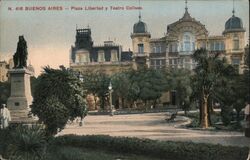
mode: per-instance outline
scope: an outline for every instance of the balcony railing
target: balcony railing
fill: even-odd
[[[94,65],[126,65],[130,64],[130,62],[126,62],[114,61],[107,61],[103,62],[86,62],[72,63],[74,62],[70,63],[70,66],[79,66]]]
[[[134,52],[133,57],[147,57],[148,55],[144,52],[140,53],[135,53]]]

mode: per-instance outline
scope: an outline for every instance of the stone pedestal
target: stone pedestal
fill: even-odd
[[[10,123],[34,123],[35,121],[32,117],[28,115],[30,110],[30,105],[32,104],[33,98],[31,94],[30,76],[33,74],[30,71],[25,68],[19,68],[15,69],[12,69],[8,72],[10,77],[11,87],[11,94],[7,101],[7,106],[10,111],[11,116],[11,120],[12,119]]]

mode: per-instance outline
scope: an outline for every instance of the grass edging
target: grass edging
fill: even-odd
[[[245,160],[247,157],[249,151],[249,147],[244,147],[226,146],[210,144],[198,144],[190,142],[181,142],[159,141],[155,140],[134,138],[122,137],[114,137],[103,135],[88,135],[84,136],[70,135],[65,135],[54,138],[53,143],[56,145],[70,146],[75,147],[82,148],[99,149],[113,152],[137,154],[140,155],[149,156],[157,158],[163,158],[167,160],[183,160],[184,157],[187,160],[240,160]]]

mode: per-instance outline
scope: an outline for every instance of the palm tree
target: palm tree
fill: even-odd
[[[225,58],[221,58],[219,53],[213,54],[209,54],[207,50],[202,48],[197,50],[196,50],[194,54],[193,53],[193,58],[197,63],[195,70],[194,69],[195,74],[193,78],[193,83],[197,86],[193,89],[199,92],[201,96],[201,105],[200,110],[201,114],[201,123],[200,123],[202,128],[207,128],[209,127],[208,106],[208,100],[212,93],[216,84],[220,78],[222,78],[227,75],[231,72],[233,72],[233,67],[227,64]]]

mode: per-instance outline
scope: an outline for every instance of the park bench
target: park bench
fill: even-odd
[[[175,112],[171,114],[170,118],[164,119],[168,122],[174,121],[174,120],[176,117],[178,112]]]

